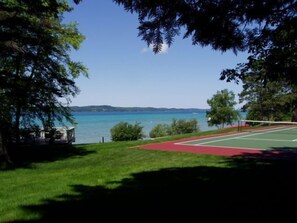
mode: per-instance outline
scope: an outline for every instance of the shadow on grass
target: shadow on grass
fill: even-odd
[[[292,161],[241,159],[230,158],[230,168],[201,167],[173,168],[168,168],[157,171],[135,173],[128,179],[124,179],[120,182],[120,186],[114,189],[98,186],[72,185],[74,195],[65,194],[53,199],[44,201],[39,205],[22,207],[29,213],[39,213],[41,218],[27,222],[139,222],[196,222],[227,221],[248,222],[261,221],[268,222],[280,219],[284,222],[289,219],[295,217],[295,207],[297,183],[297,163]]]
[[[69,145],[57,144],[55,145],[50,145],[28,146],[22,146],[14,148],[10,151],[10,156],[13,162],[13,166],[11,168],[13,169],[22,167],[23,168],[25,167],[30,168],[34,163],[49,162],[60,160],[75,156],[83,156],[92,153],[92,151],[87,151],[84,147]]]

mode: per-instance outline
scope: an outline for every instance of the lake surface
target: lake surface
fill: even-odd
[[[185,119],[183,120],[197,119],[199,127],[201,131],[216,129],[216,127],[210,127],[207,125],[206,112],[191,113],[181,112],[177,113],[159,112],[95,112],[76,112],[73,113],[75,120],[76,118],[77,125],[75,126],[76,144],[87,143],[95,143],[102,142],[103,136],[105,142],[111,141],[110,138],[110,129],[117,124],[121,122],[127,122],[133,124],[138,123],[143,126],[143,130],[144,134],[148,137],[149,133],[153,127],[159,124],[170,124],[174,118],[177,119]]]

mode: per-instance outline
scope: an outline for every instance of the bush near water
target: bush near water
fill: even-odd
[[[111,134],[111,137],[112,141],[130,141],[142,139],[144,137],[143,130],[143,126],[139,126],[141,125],[139,123],[133,124],[135,125],[130,124],[127,122],[121,122],[116,125],[110,130]]]
[[[151,138],[161,137],[165,136],[174,135],[184,134],[198,132],[199,130],[198,122],[196,119],[192,119],[188,121],[183,119],[178,120],[174,119],[173,119],[171,124],[170,125],[166,124],[159,124],[154,127],[150,132],[149,134]]]
[[[174,135],[184,134],[198,132],[199,130],[198,122],[196,119],[192,119],[188,121],[183,119],[173,119],[171,124],[158,124],[150,131],[149,136],[152,138]],[[140,125],[140,123],[132,124],[127,123],[129,122],[121,122],[116,125],[110,130],[111,134],[111,137],[112,141],[130,141],[142,139],[144,137],[143,130],[143,126]]]

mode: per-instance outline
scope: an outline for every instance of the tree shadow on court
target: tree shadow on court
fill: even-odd
[[[265,159],[284,160],[296,160],[297,162],[297,147],[272,147],[268,150],[263,150],[258,152],[260,153],[243,153],[237,157],[253,158],[260,159]]]
[[[10,150],[10,156],[14,164],[8,169],[25,168],[30,168],[35,163],[50,162],[69,158],[75,156],[84,156],[94,152],[89,151],[78,145],[77,146],[66,144],[55,144],[53,145],[49,145],[27,146],[21,146],[15,147]]]
[[[154,171],[135,173],[129,178],[118,182],[120,186],[113,189],[100,186],[72,185],[73,195],[64,194],[52,199],[44,200],[40,205],[30,206],[24,206],[23,209],[29,213],[38,213],[41,218],[27,222],[149,222],[197,222],[226,221],[246,222],[263,221],[267,222],[281,220],[282,222],[295,217],[295,202],[297,198],[296,188],[297,170],[297,163],[292,161],[264,160],[231,158],[226,160],[231,167],[227,168],[205,167],[167,168]],[[26,222],[21,220],[18,222]]]

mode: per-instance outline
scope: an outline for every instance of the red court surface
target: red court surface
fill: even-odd
[[[140,146],[140,148],[150,150],[172,151],[175,152],[187,152],[197,154],[202,154],[222,156],[229,157],[237,156],[248,157],[263,158],[284,159],[282,158],[288,159],[292,159],[297,160],[297,153],[287,152],[289,151],[272,150],[268,151],[255,148],[245,149],[247,148],[235,148],[220,146],[195,145],[177,144],[187,141],[195,140],[200,139],[213,138],[221,136],[236,134],[237,133],[227,133],[225,134],[219,134],[214,135],[191,138],[167,142],[149,144]]]

